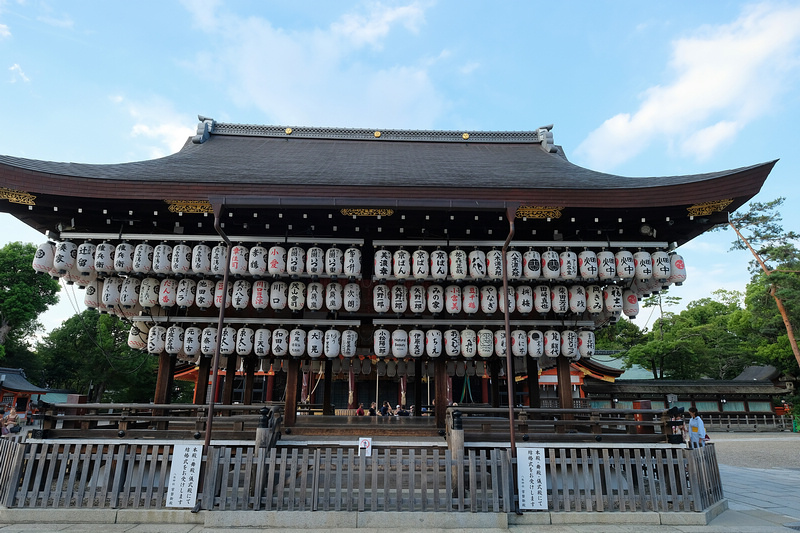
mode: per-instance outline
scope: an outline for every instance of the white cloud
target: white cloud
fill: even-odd
[[[119,95],[110,96],[111,101],[119,105],[123,105],[134,121],[131,131],[131,136],[146,141],[146,148],[151,158],[159,158],[177,152],[185,143],[188,137],[196,134],[194,129],[185,125],[192,123],[192,118],[175,111],[171,104],[159,99],[146,102],[132,102]]]
[[[464,65],[459,69],[461,73],[466,75],[470,74],[479,68],[480,68],[480,63],[476,62],[471,62]]]
[[[774,7],[769,4],[758,4],[745,10],[740,18],[730,24],[700,28],[695,35],[674,41],[670,65],[676,74],[674,80],[650,88],[643,93],[640,108],[632,113],[621,113],[607,120],[587,137],[575,151],[591,167],[607,170],[635,156],[653,143],[665,139],[673,140],[683,156],[707,158],[720,146],[730,142],[752,121],[767,112],[773,105],[777,96],[790,90],[786,81],[800,63],[798,48],[800,41],[800,7]]]
[[[6,38],[11,37],[11,32],[7,24],[0,24],[0,38]]]
[[[431,59],[419,58],[414,64],[396,64],[386,67],[375,67],[358,52],[366,46],[379,53],[392,31],[401,28],[412,33],[418,31],[424,21],[424,6],[416,2],[401,7],[386,7],[379,3],[371,3],[365,12],[345,14],[326,28],[291,30],[273,27],[270,21],[258,17],[240,18],[217,9],[215,4],[189,8],[197,25],[219,40],[210,53],[198,56],[197,69],[207,73],[210,79],[224,80],[236,103],[243,107],[256,107],[267,115],[266,120],[287,125],[394,127],[430,127],[445,106],[429,75]]]
[[[12,73],[10,83],[16,83],[16,81],[20,80],[24,82],[29,82],[30,80],[25,74],[22,70],[22,68],[16,63],[9,68]]]

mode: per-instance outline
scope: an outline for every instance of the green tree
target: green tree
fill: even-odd
[[[62,326],[54,330],[38,345],[37,349],[45,364],[44,381],[50,388],[63,388],[86,394],[92,393],[94,401],[129,402],[146,402],[150,400],[155,389],[157,358],[127,346],[128,324],[113,315],[102,315],[94,310],[87,310],[65,321]]]
[[[12,242],[0,248],[0,359],[4,365],[18,366],[30,371],[30,367],[25,364],[28,359],[28,340],[41,327],[37,317],[58,301],[59,283],[47,276],[37,274],[31,267],[36,250],[35,245]]]

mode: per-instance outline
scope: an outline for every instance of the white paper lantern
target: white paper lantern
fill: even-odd
[[[395,278],[400,279],[406,279],[410,277],[412,272],[411,255],[407,250],[399,249],[394,252],[392,259],[392,271]]]
[[[170,278],[166,278],[161,281],[159,288],[159,304],[161,307],[168,308],[172,307],[176,305],[177,290],[178,284],[177,280]]]
[[[205,356],[212,356],[215,354],[217,341],[217,327],[208,326],[203,328],[201,336],[201,353]]]
[[[119,302],[123,308],[132,308],[139,303],[139,297],[141,282],[138,278],[129,277],[124,280],[121,287]]]
[[[538,279],[541,277],[542,269],[541,255],[535,250],[530,248],[523,253],[523,276],[527,279]]]
[[[214,291],[214,306],[217,308],[221,308],[224,302],[225,309],[231,307],[232,293],[232,283],[228,282],[226,286],[224,282],[225,281],[221,280],[216,283]]]
[[[517,280],[523,277],[523,257],[522,253],[516,250],[508,250],[506,254],[506,261],[508,268],[508,280]]]
[[[171,270],[173,274],[180,277],[188,274],[192,271],[191,267],[192,263],[192,248],[183,242],[174,246],[172,253]],[[118,252],[116,256],[120,256]]]
[[[323,249],[317,246],[313,246],[307,250],[306,261],[306,272],[315,278],[324,273],[325,265],[324,257],[325,253]]]
[[[569,291],[564,285],[554,285],[551,290],[551,305],[553,312],[559,315],[567,313],[569,310]]]
[[[442,353],[443,346],[442,331],[435,329],[431,329],[426,332],[425,348],[426,346],[426,353],[429,357],[434,358],[439,357]]]
[[[670,272],[669,283],[679,286],[686,280],[686,272],[684,260],[680,254],[672,253],[670,256]]]
[[[290,331],[289,350],[289,355],[293,357],[299,357],[305,354],[306,348],[306,334],[305,330],[299,328],[295,328]]]
[[[91,309],[95,309],[99,308],[101,295],[100,288],[102,281],[94,280],[86,287],[84,295],[84,304],[87,308]]]
[[[271,346],[272,342],[271,338],[272,334],[271,330],[266,328],[259,328],[255,330],[253,350],[256,357],[263,358],[269,356],[271,352]]]
[[[586,292],[583,286],[579,285],[574,285],[569,287],[569,306],[570,312],[577,314],[581,314],[585,312],[587,308]]]
[[[360,249],[354,246],[352,246],[344,251],[344,274],[350,278],[356,278],[361,276],[362,270],[362,253]]]
[[[310,329],[306,338],[306,351],[311,359],[318,359],[323,355],[324,349],[324,333],[318,329]]]
[[[204,243],[201,243],[194,246],[192,250],[191,267],[193,273],[199,275],[207,275],[211,274],[211,255],[212,251],[210,247]]]
[[[634,318],[638,315],[639,311],[639,305],[637,295],[633,291],[629,290],[625,290],[622,295],[622,311],[624,315],[630,318]]]
[[[173,250],[171,245],[164,243],[159,243],[154,249],[152,273],[163,276],[170,275],[172,272],[172,256]]]
[[[389,288],[386,284],[378,284],[373,287],[373,310],[377,313],[384,313],[388,312],[391,306],[391,298]]]
[[[467,328],[460,332],[460,339],[461,355],[467,359],[474,358],[477,353],[477,335],[474,330]]]
[[[393,357],[401,359],[408,356],[408,341],[409,341],[407,332],[401,329],[397,329],[391,332],[391,353]]]
[[[671,273],[671,264],[669,255],[666,251],[658,250],[651,253],[651,260],[653,271],[653,277],[662,285],[668,284]]]
[[[75,264],[77,256],[77,245],[70,241],[61,241],[56,244],[53,262],[53,267],[57,270],[60,275],[65,275]]]
[[[164,350],[167,353],[171,355],[177,355],[183,351],[184,334],[184,330],[181,326],[173,325],[166,329],[165,345]]]
[[[149,277],[141,281],[139,296],[139,303],[145,308],[151,308],[157,305],[159,301],[160,290],[160,283],[158,279]]]
[[[231,246],[229,265],[231,275],[237,276],[241,276],[249,273],[249,248],[240,244]]]
[[[544,334],[544,354],[549,357],[555,358],[560,354],[561,350],[561,334],[556,330],[547,330]]]
[[[343,274],[343,251],[334,246],[327,249],[325,253],[325,273],[329,276],[336,277]]]
[[[236,335],[236,354],[243,357],[251,354],[253,350],[253,347],[255,332],[251,327],[242,327],[237,330]]]
[[[190,326],[184,330],[183,339],[183,352],[188,356],[193,357],[199,355],[201,352],[201,347],[202,329],[196,326]]]
[[[387,357],[391,352],[391,333],[387,330],[383,328],[377,328],[373,334],[373,349],[377,357]]]
[[[134,322],[130,328],[127,343],[128,346],[133,349],[143,350],[147,347],[147,343],[149,336],[150,327],[143,322]]]
[[[622,291],[618,286],[612,285],[604,287],[604,302],[605,310],[613,316],[618,316],[621,314],[623,307]]]
[[[466,278],[468,273],[468,257],[466,251],[459,249],[454,249],[449,254],[449,269],[450,275],[453,280],[462,280]]]
[[[460,286],[456,285],[450,285],[445,288],[444,303],[445,310],[450,314],[457,314],[461,312],[462,308],[462,291]]]
[[[559,254],[560,268],[560,278],[564,280],[573,280],[577,278],[579,273],[578,262],[578,257],[575,253],[568,249]]]
[[[234,282],[233,287],[231,306],[235,309],[240,310],[246,309],[250,302],[251,286],[251,282],[241,279]]]
[[[483,358],[490,358],[494,353],[494,332],[488,329],[482,329],[477,332],[478,344],[478,355]]]
[[[487,260],[486,255],[482,250],[475,248],[468,254],[469,270],[469,274],[472,279],[477,280],[481,280],[485,278],[487,274]]]
[[[288,306],[291,311],[300,311],[304,308],[306,299],[306,287],[304,282],[294,281],[289,284],[288,291]]]
[[[325,288],[320,282],[312,282],[307,285],[306,292],[306,306],[311,311],[317,311],[323,308],[325,300]]]
[[[653,271],[652,258],[649,252],[640,250],[633,254],[635,271],[635,279],[642,281],[646,281],[652,279]]]
[[[598,275],[600,280],[612,280],[617,276],[616,263],[615,257],[613,253],[604,249],[597,253],[598,265],[599,270]]]
[[[166,328],[157,324],[149,330],[147,348],[148,353],[153,354],[159,354],[163,352],[165,348]]]
[[[39,245],[34,255],[32,266],[37,273],[48,274],[55,273],[53,262],[55,254],[55,245],[49,241]],[[94,266],[92,263],[92,271],[94,270]]]
[[[566,330],[561,333],[561,354],[566,357],[571,358],[579,357],[580,355],[578,349],[578,336],[576,332],[571,330]]]
[[[584,281],[591,282],[596,280],[599,274],[598,259],[596,254],[593,250],[585,249],[578,254],[579,272]]]
[[[548,249],[547,251],[541,253],[541,257],[542,273],[544,278],[550,280],[554,280],[559,278],[561,274],[560,258],[558,253],[556,251]]]
[[[429,286],[427,290],[427,306],[430,313],[436,314],[441,313],[444,309],[444,291],[441,285],[434,285]]]
[[[346,311],[352,313],[360,310],[361,290],[359,284],[355,283],[349,283],[344,286],[343,293],[343,306]]]
[[[526,315],[532,312],[534,304],[533,288],[528,285],[521,285],[516,287],[515,292],[516,304],[516,308],[519,313]]]
[[[87,276],[95,274],[94,257],[96,250],[96,245],[87,241],[78,246],[77,251],[76,264],[81,275]],[[34,268],[36,271],[36,258],[34,261]],[[52,257],[51,259],[51,266],[52,264]]]
[[[495,280],[501,280],[503,277],[503,255],[501,250],[493,249],[486,253],[487,261],[487,273],[489,278]]]
[[[396,314],[401,314],[405,313],[408,307],[408,290],[404,285],[396,284],[390,288],[391,296],[391,311]]]
[[[422,285],[412,285],[409,290],[409,310],[417,316],[423,314],[426,308],[426,288]]]
[[[270,287],[270,307],[274,310],[282,310],[286,308],[287,302],[287,292],[288,288],[286,283],[282,281],[274,281]]]
[[[443,340],[444,352],[448,357],[457,357],[461,353],[460,332],[455,329],[449,329],[444,331],[442,336]]]
[[[337,330],[332,328],[325,331],[324,338],[324,354],[326,358],[333,359],[337,358],[340,354],[341,340],[341,333]]]
[[[527,345],[528,355],[535,358],[540,357],[544,355],[544,336],[540,330],[529,330],[527,336]]]
[[[486,314],[492,314],[498,310],[498,292],[496,287],[492,286],[483,286],[480,290],[480,303],[481,311]]]
[[[603,292],[601,287],[597,285],[590,285],[586,287],[586,308],[592,315],[596,315],[602,313],[604,309],[604,305]]]
[[[499,310],[505,312],[502,306],[507,305],[509,315],[515,311],[516,300],[515,293],[516,292],[514,286],[508,286],[508,297],[506,297],[505,288],[500,287],[498,291],[498,304]]]
[[[103,305],[112,308],[117,307],[120,303],[120,293],[124,279],[115,276],[107,278],[104,282],[101,301]]]
[[[268,253],[267,264],[268,273],[274,276],[282,275],[286,273],[286,266],[287,252],[285,248],[276,244],[270,248]]]
[[[505,330],[496,330],[493,334],[493,338],[495,353],[497,356],[504,357],[506,356],[506,335]]]
[[[197,281],[195,301],[196,306],[201,309],[209,309],[213,305],[214,299],[215,282],[212,280],[204,279]]]
[[[635,275],[636,269],[633,254],[629,251],[621,248],[615,255],[615,263],[617,276],[624,280],[633,279]]]
[[[342,332],[341,341],[341,355],[347,358],[355,357],[357,350],[358,333],[354,330],[349,329]]]
[[[578,332],[578,347],[579,353],[582,358],[591,358],[595,352],[595,334],[591,331],[586,330]]]
[[[97,245],[95,252],[95,270],[101,277],[114,272],[114,255],[115,247],[111,244],[105,241]]]
[[[272,337],[271,350],[274,356],[279,357],[287,355],[289,347],[289,331],[281,327],[272,330]]]
[[[299,246],[294,246],[288,249],[287,257],[286,272],[295,279],[304,272],[305,262],[305,250]]]
[[[427,251],[421,248],[419,248],[412,253],[412,270],[414,279],[423,280],[428,277],[430,270],[430,257]]]
[[[329,282],[325,288],[325,301],[327,309],[331,311],[337,311],[341,310],[343,303],[343,289],[342,285],[336,282]]]
[[[268,250],[259,243],[250,249],[250,254],[248,264],[248,271],[253,277],[258,278],[264,277],[267,273],[268,269],[267,260],[268,262]]]
[[[521,330],[511,330],[511,348],[512,354],[516,357],[523,357],[527,355],[527,335],[525,331]]]
[[[447,276],[447,271],[448,255],[445,251],[438,249],[430,253],[430,272],[432,277],[436,280],[444,280]]]
[[[463,287],[462,292],[462,310],[467,314],[476,314],[480,308],[480,289],[474,285],[468,285]]]
[[[425,334],[422,330],[416,329],[408,331],[408,347],[409,355],[416,358],[421,357],[425,352]]]
[[[534,308],[538,314],[547,314],[552,308],[552,299],[550,287],[546,285],[538,285],[533,288],[534,296]]]

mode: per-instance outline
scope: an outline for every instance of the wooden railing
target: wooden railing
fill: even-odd
[[[792,417],[789,415],[779,415],[767,413],[755,414],[757,413],[735,412],[728,413],[703,413],[702,415],[707,431],[736,431],[740,432],[749,431],[792,431]]]
[[[450,451],[439,447],[374,447],[371,458],[360,454],[355,447],[278,446],[271,449],[233,445],[213,445],[203,453],[198,507],[210,510],[511,512],[518,499],[512,472],[516,465],[507,448],[466,447],[462,459],[454,459]],[[713,444],[697,450],[663,444],[554,443],[537,445],[545,449],[549,511],[640,512],[702,511],[723,497]],[[0,444],[2,503],[11,508],[113,508],[166,509],[167,495],[174,442],[61,440]]]

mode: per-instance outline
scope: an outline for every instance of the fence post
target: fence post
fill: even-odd
[[[458,409],[451,412],[451,423],[448,427],[448,448],[451,453],[453,464],[451,468],[451,480],[454,492],[459,485],[458,480],[459,465],[463,465],[464,457],[464,432],[463,428],[462,413]]]
[[[267,448],[269,445],[271,429],[270,419],[272,418],[272,411],[266,407],[262,407],[259,412],[260,412],[259,426],[256,430],[255,444],[256,448]]]

